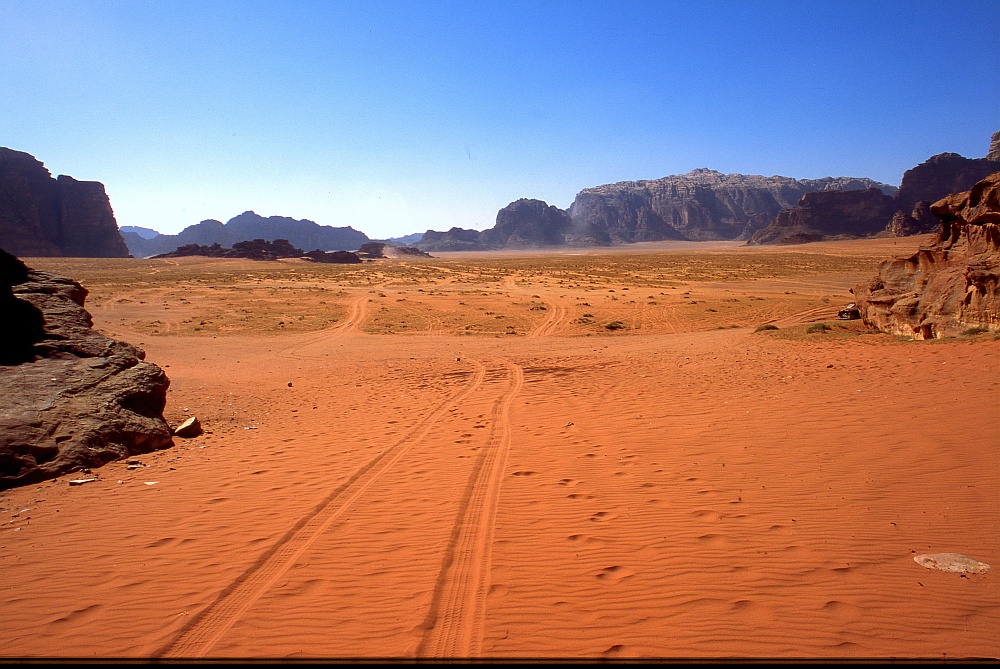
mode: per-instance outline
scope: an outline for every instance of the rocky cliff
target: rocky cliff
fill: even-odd
[[[15,255],[29,257],[56,256],[83,257],[129,257],[129,251],[120,233],[104,185],[98,182],[78,181],[64,174],[54,179],[42,163],[29,154],[0,147],[0,247]]]
[[[754,233],[747,245],[774,244],[797,244],[841,237],[862,237],[884,232],[887,222],[892,219],[895,206],[895,200],[876,188],[859,191],[830,191],[809,193],[803,196],[798,205],[780,212],[768,226]]]
[[[940,220],[940,233],[933,244],[921,248],[913,256],[891,259],[882,263],[875,278],[852,289],[863,319],[870,326],[892,333],[923,339],[953,336],[977,329],[1000,331],[1000,170],[977,183],[968,191],[951,195],[933,204],[930,209]]]
[[[126,233],[124,237],[134,257],[145,257],[167,253],[188,245],[210,246],[214,244],[229,248],[240,242],[262,239],[285,239],[298,248],[329,250],[355,250],[370,239],[365,234],[349,226],[341,227],[322,226],[307,219],[296,219],[278,216],[262,217],[250,210],[231,219],[226,223],[211,219],[189,226],[176,235],[159,235],[147,240],[135,233]]]
[[[728,174],[706,169],[698,169],[683,175],[670,176],[655,180],[622,182],[585,189],[579,193],[568,211],[573,222],[572,237],[618,243],[679,239],[695,241],[749,239],[754,232],[770,223],[779,212],[795,205],[805,193],[876,188],[889,195],[895,192],[894,187],[863,178],[841,177],[799,181],[790,177]]]
[[[441,232],[430,230],[426,231],[418,242],[413,245],[424,252],[441,252],[481,250],[481,232],[477,230],[453,227],[445,232]]]
[[[169,380],[158,366],[144,361],[145,352],[129,344],[108,338],[94,331],[90,314],[83,308],[87,290],[71,279],[29,269],[15,257],[0,250],[0,321],[6,325],[0,330],[0,489],[31,483],[172,445],[170,429],[163,417]]]
[[[526,248],[562,245],[566,243],[566,235],[572,227],[572,222],[566,211],[536,199],[520,199],[499,210],[494,227],[483,232],[480,243],[487,248]]]

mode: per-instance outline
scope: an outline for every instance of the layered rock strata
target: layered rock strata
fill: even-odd
[[[171,446],[171,431],[163,417],[169,380],[158,366],[144,361],[145,353],[135,346],[105,337],[92,329],[92,318],[83,306],[88,291],[75,280],[29,269],[17,258],[0,250],[0,320],[5,324],[0,348],[0,489],[32,483],[82,469],[99,467],[110,461]]]
[[[880,330],[919,339],[948,337],[978,330],[1000,331],[1000,171],[990,175],[965,192],[951,195],[933,204],[930,209],[940,220],[940,233],[933,244],[920,248],[914,255],[883,261],[876,277],[852,290],[865,323]]]

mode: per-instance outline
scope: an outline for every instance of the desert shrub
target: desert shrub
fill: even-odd
[[[605,328],[612,331],[617,330],[623,329],[626,327],[625,324],[620,321],[613,321],[605,325]]]
[[[807,328],[806,332],[808,333],[825,332],[831,329],[826,323],[814,323]]]
[[[963,336],[969,336],[986,333],[990,331],[989,328],[981,326],[977,326],[965,330],[962,333]]]
[[[755,328],[755,332],[767,331],[772,330],[778,330],[778,327],[772,324],[766,323],[768,324],[763,324]]]

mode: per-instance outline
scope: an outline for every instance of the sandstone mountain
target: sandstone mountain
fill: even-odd
[[[971,159],[952,153],[938,154],[904,173],[900,187],[892,199],[872,190],[866,195],[845,191],[822,195],[809,193],[794,207],[779,213],[768,226],[752,235],[747,244],[793,244],[839,237],[901,236],[936,232],[941,220],[931,212],[931,203],[954,193],[965,191],[989,174],[1000,169],[1000,162],[989,158],[997,152],[1000,135],[999,131],[993,135],[989,154],[985,158]]]
[[[930,209],[940,220],[940,232],[933,244],[923,247],[911,256],[892,259],[882,263],[876,277],[852,290],[864,322],[881,330],[919,339],[948,337],[979,329],[1000,332],[1000,170],[976,184],[968,191],[951,195],[933,204]]]
[[[453,227],[445,232],[441,232],[430,230],[426,231],[418,242],[414,243],[414,246],[425,252],[469,251],[482,249],[481,238],[482,233],[478,230]]]
[[[120,233],[104,185],[98,182],[78,181],[64,174],[54,179],[43,163],[26,153],[0,147],[0,247],[15,255],[29,257],[57,256],[76,257],[129,257],[129,251]]]
[[[884,231],[895,210],[895,200],[877,189],[873,188],[861,191],[830,191],[809,193],[803,196],[798,205],[780,212],[766,228],[756,231],[748,241],[748,245],[772,244],[797,244],[841,237],[861,237],[873,235]]]
[[[482,232],[454,227],[446,233],[427,231],[415,246],[427,251],[449,251],[541,247],[561,245],[593,246],[664,240],[684,240],[699,241],[745,239],[771,222],[780,211],[792,207],[807,193],[835,191],[859,191],[872,188],[887,195],[895,194],[895,187],[864,178],[842,177],[802,180],[787,177],[728,174],[706,169],[697,169],[687,174],[670,176],[655,180],[622,182],[583,189],[567,211],[538,200],[521,199],[500,210],[493,228]]]
[[[779,212],[796,204],[806,193],[876,188],[889,195],[895,192],[895,187],[863,178],[843,177],[803,180],[779,176],[766,177],[757,175],[726,174],[706,169],[697,169],[686,174],[665,177],[657,180],[624,182],[585,189],[578,194],[569,209],[576,235],[617,244],[634,242],[679,239],[694,241],[745,240],[772,221]]]
[[[0,321],[6,325],[0,330],[0,489],[32,483],[82,469],[99,467],[110,461],[171,446],[171,431],[163,417],[169,380],[158,366],[144,361],[145,353],[132,345],[107,338],[93,330],[91,315],[83,308],[87,290],[74,280],[27,268],[18,258],[0,250]]]
[[[176,235],[159,235],[150,239],[144,239],[136,233],[127,233],[123,235],[133,256],[144,257],[171,252],[183,246],[194,244],[205,246],[216,244],[229,249],[239,242],[261,239],[273,240],[284,239],[293,245],[304,249],[339,250],[355,250],[370,239],[366,235],[350,227],[339,227],[323,226],[307,219],[296,219],[278,216],[262,217],[250,210],[231,219],[225,224],[212,218],[188,227]]]

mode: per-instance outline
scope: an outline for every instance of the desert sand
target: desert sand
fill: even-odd
[[[171,448],[94,470],[92,484],[69,486],[69,476],[0,493],[0,656],[11,658],[593,658],[998,658],[1000,644],[1000,340],[986,333],[933,341],[908,341],[836,319],[852,286],[873,276],[880,260],[914,251],[924,237],[773,247],[682,244],[498,254],[453,254],[343,266],[194,258],[163,260],[25,259],[29,266],[74,277],[91,290],[87,305],[99,331],[142,347],[172,380],[165,415],[173,426],[196,414],[207,432]],[[921,554],[959,552],[994,567],[982,575],[930,570],[913,560]]]

